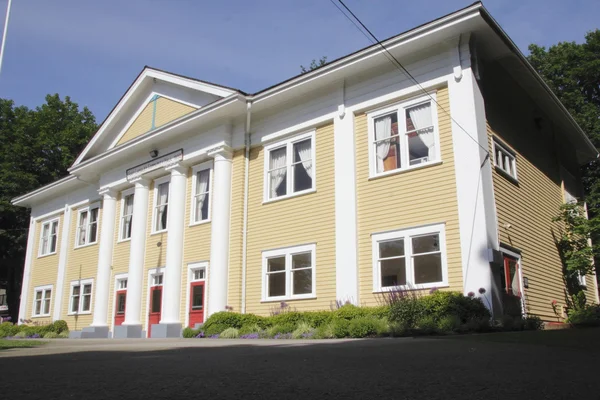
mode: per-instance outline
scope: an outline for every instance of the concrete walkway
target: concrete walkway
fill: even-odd
[[[184,339],[176,340],[55,340],[41,348],[0,351],[1,397],[8,399],[177,399],[181,398],[309,400],[320,399],[477,399],[599,399],[598,361],[600,357],[600,329],[576,331],[530,332],[437,338],[418,338],[329,341]]]

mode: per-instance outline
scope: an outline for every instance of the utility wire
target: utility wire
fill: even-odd
[[[384,54],[392,64],[399,69],[413,81],[418,86],[420,90],[428,96],[438,107],[444,111],[447,115],[464,133],[489,155],[489,150],[483,146],[458,122],[452,117],[449,111],[438,103],[437,101],[418,81],[385,46],[367,27],[352,11],[342,0],[338,0],[339,2],[344,8],[354,19],[350,18],[336,3],[335,0],[330,0],[331,3],[350,21],[354,24],[369,41],[380,46],[384,50]],[[356,23],[360,24],[360,28]],[[367,35],[364,31],[365,31],[369,34]]]

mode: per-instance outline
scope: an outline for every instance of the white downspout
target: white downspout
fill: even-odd
[[[245,130],[245,152],[244,185],[243,223],[242,238],[242,264],[241,313],[246,314],[246,288],[247,240],[248,207],[249,167],[250,145],[251,106],[252,108],[252,104],[249,100],[247,103],[247,110]]]

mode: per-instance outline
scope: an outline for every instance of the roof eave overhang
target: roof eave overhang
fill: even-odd
[[[55,196],[66,191],[79,187],[84,187],[87,183],[78,180],[76,176],[70,175],[25,194],[12,199],[11,203],[16,206],[31,208],[44,200]]]

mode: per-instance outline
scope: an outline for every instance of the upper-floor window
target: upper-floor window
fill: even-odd
[[[98,225],[99,205],[97,204],[78,211],[78,225],[76,241],[76,246],[82,246],[95,243],[97,242]]]
[[[211,163],[205,163],[193,168],[193,183],[192,214],[191,223],[193,224],[208,221],[210,217],[210,201],[211,179],[212,172]]]
[[[516,180],[517,178],[517,173],[516,158],[514,153],[508,150],[509,149],[498,141],[495,137],[493,141],[494,163],[495,167],[512,178]]]
[[[59,219],[55,219],[43,223],[42,226],[40,241],[40,248],[39,255],[47,255],[56,253]]]
[[[77,281],[71,283],[70,301],[69,310],[69,314],[75,314],[90,313],[91,309],[92,287],[93,281],[92,279],[83,280]]]
[[[391,171],[407,169],[439,160],[439,142],[437,124],[437,114],[431,100],[428,97],[414,100],[371,113],[369,129],[370,133],[371,170],[373,175],[384,174]]]
[[[46,285],[48,286],[36,287],[34,290],[34,298],[33,313],[32,313],[34,317],[46,316],[50,316],[50,308],[52,292],[52,285]]]
[[[263,269],[264,273],[263,294],[263,300],[276,300],[300,298],[315,297],[315,244],[311,245],[299,246],[268,251],[263,252]]]
[[[315,136],[314,131],[306,134],[296,136],[292,138],[270,145],[265,148],[265,200],[287,197],[309,192],[315,189],[315,170],[314,166],[315,154],[314,138]]]
[[[121,210],[120,233],[120,240],[126,240],[131,238],[132,227],[133,211],[133,207],[134,195],[133,191],[127,191],[122,193]]]
[[[440,224],[372,235],[372,242],[374,277],[374,290],[378,291],[395,288],[426,288],[447,286],[447,274],[444,225]]]
[[[169,191],[169,181],[161,180],[155,182],[155,201],[154,214],[153,233],[161,232],[167,230],[168,222],[168,213]]]

